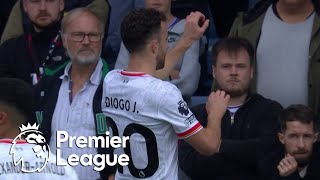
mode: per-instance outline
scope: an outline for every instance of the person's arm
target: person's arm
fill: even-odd
[[[220,145],[221,133],[221,121],[227,108],[227,104],[230,98],[229,94],[228,96],[224,91],[217,90],[219,91],[213,92],[212,92],[208,98],[208,101],[206,105],[206,109],[208,113],[208,121],[207,126],[197,133],[185,139],[184,140],[189,143],[192,147],[202,154],[207,155],[211,155],[217,152],[218,149]]]
[[[0,44],[4,43],[7,40],[12,38],[17,37],[23,34],[23,29],[22,14],[20,4],[21,3],[20,0],[18,0],[15,4],[11,11],[1,38]]]
[[[174,72],[171,72],[170,77],[171,75],[171,83],[175,84],[181,92],[183,96],[192,96],[198,87],[198,85],[200,77],[200,73],[201,69],[199,61],[199,56],[200,44],[199,40],[193,43],[191,47],[187,50],[183,56],[182,66],[181,67],[180,71],[175,72],[178,74],[174,75],[172,73]]]
[[[170,49],[168,51],[165,58],[165,63],[164,68],[161,69],[157,71],[155,76],[160,79],[165,79],[169,77],[169,75],[176,65],[179,60],[192,44],[194,42],[200,39],[200,38],[204,33],[208,27],[209,25],[209,19],[205,20],[205,16],[202,13],[198,12],[192,12],[187,16],[186,21],[184,32],[183,34],[177,43]],[[204,23],[203,24],[200,28],[199,24],[199,21]]]

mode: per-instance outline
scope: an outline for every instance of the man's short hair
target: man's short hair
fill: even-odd
[[[165,15],[162,13],[153,9],[145,9],[141,8],[143,9],[139,9],[131,11],[123,20],[121,26],[121,37],[123,42],[129,53],[132,53],[137,52],[142,50],[154,34],[159,33],[160,33],[161,27],[161,22],[164,22],[166,19]]]
[[[287,124],[285,123],[289,122],[298,121],[304,124],[311,124],[313,121],[313,126],[314,132],[317,132],[317,121],[316,116],[312,109],[307,106],[300,104],[294,104],[296,105],[291,105],[285,109],[281,112],[279,117],[281,129],[282,132],[286,130],[287,128]]]
[[[14,108],[17,112],[18,113],[26,119],[30,116],[32,112],[33,92],[31,85],[30,85],[23,81],[18,79],[10,78],[0,78],[0,104],[4,106],[6,106],[10,108]]]
[[[72,10],[65,15],[62,20],[61,25],[61,30],[62,34],[66,32],[67,27],[74,18],[84,13],[87,13],[93,15],[97,19],[102,33],[104,33],[104,28],[105,26],[103,22],[95,12],[90,9],[86,7],[80,7],[82,8],[77,8]]]
[[[217,61],[217,57],[220,52],[222,51],[226,52],[231,56],[233,56],[240,52],[240,51],[245,50],[248,54],[250,58],[250,65],[252,66],[253,64],[254,50],[252,46],[249,41],[243,38],[237,37],[228,37],[230,38],[225,38],[220,40],[214,47],[213,52],[213,58],[214,60],[213,65],[215,66]]]

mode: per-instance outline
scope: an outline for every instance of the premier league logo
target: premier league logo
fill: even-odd
[[[21,162],[21,171],[26,172],[34,172],[36,171],[40,172],[46,165],[49,160],[50,156],[50,149],[45,139],[40,131],[38,131],[38,127],[40,127],[35,124],[31,126],[28,122],[27,126],[21,125],[23,126],[19,127],[21,132],[12,142],[13,144],[10,149],[10,153],[13,157],[13,161],[15,166],[19,165]],[[24,161],[23,154],[17,152],[15,147],[18,141],[24,139],[21,137],[25,137],[26,142],[29,144],[33,144],[34,146],[31,151],[35,154],[35,158],[37,158],[43,163],[41,163],[37,166],[30,167],[26,167]]]
[[[186,103],[182,100],[180,102],[179,100],[178,106],[179,104],[178,109],[179,113],[182,115],[183,115],[187,116],[189,113],[188,107]]]

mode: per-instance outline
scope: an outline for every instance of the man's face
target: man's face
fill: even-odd
[[[293,156],[295,158],[299,165],[303,165],[307,164],[312,153],[313,144],[316,142],[318,134],[314,132],[313,125],[313,123],[307,124],[302,123],[298,121],[291,121],[286,123],[287,129],[283,132],[278,134],[278,137],[281,143],[284,145],[286,152]]]
[[[164,67],[165,59],[166,54],[168,46],[167,43],[167,39],[168,35],[167,30],[165,26],[165,23],[163,22],[161,22],[161,30],[159,44],[159,48],[158,53],[156,58],[157,64],[157,69],[160,69]]]
[[[171,0],[145,0],[145,7],[148,8],[156,9],[158,11],[165,13],[171,12]]]
[[[250,63],[250,58],[248,54],[245,50],[241,50],[234,54],[230,54],[225,51],[220,52],[217,57],[215,66],[213,66],[213,75],[220,89],[225,91],[232,97],[237,97],[246,94],[248,90],[250,85],[250,81],[253,76],[253,69]]]
[[[64,8],[64,0],[23,0],[23,6],[24,10],[33,24],[34,27],[36,31],[40,31],[45,28],[50,26],[55,23],[59,21],[62,12]]]
[[[88,65],[97,63],[100,57],[102,46],[102,35],[103,37],[102,27],[99,26],[99,21],[92,15],[87,13],[83,13],[73,18],[67,26],[63,38],[63,44],[66,49],[69,56],[72,62],[81,65]]]

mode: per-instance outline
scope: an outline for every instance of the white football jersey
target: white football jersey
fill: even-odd
[[[120,167],[116,174],[116,179],[146,179],[151,180],[168,179],[173,180],[178,179],[178,163],[177,152],[178,138],[182,139],[191,136],[199,131],[203,128],[193,114],[189,109],[183,99],[180,92],[175,85],[155,78],[147,74],[117,70],[113,70],[107,74],[104,80],[103,89],[102,110],[105,114],[109,123],[112,134],[118,136],[129,136],[130,138],[125,148],[118,148],[115,150],[116,154],[126,154],[130,157],[129,165],[124,167]]]
[[[3,180],[46,180],[52,180],[59,179],[78,180],[76,172],[69,166],[56,166],[56,157],[54,154],[50,154],[49,160],[44,168],[39,172],[38,171],[27,173],[20,170],[23,162],[24,167],[28,166],[32,169],[36,169],[37,165],[43,165],[43,161],[35,156],[36,155],[32,149],[34,146],[33,144],[29,144],[25,141],[17,141],[14,148],[15,149],[15,153],[19,154],[17,159],[24,158],[16,167],[14,164],[13,157],[14,156],[10,154],[10,150],[12,145],[12,139],[0,139],[0,179]]]

